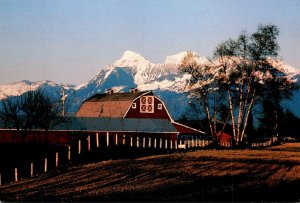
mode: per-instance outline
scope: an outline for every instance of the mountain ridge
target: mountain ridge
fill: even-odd
[[[111,88],[115,90],[115,92],[125,92],[134,87],[142,90],[152,90],[165,101],[173,117],[178,118],[185,112],[189,102],[187,97],[188,93],[188,89],[187,87],[190,77],[187,73],[182,73],[179,69],[179,64],[189,51],[181,52],[173,55],[167,56],[164,63],[158,64],[153,63],[141,55],[135,52],[127,50],[123,53],[122,57],[111,64],[102,69],[88,82],[78,86],[70,85],[62,85],[66,89],[73,93],[68,94],[69,98],[74,101],[72,103],[71,111],[76,111],[82,102],[94,94],[106,92],[104,91]],[[24,79],[23,81],[4,85],[0,85],[0,100],[9,96],[16,96],[22,94],[31,89],[34,90],[38,88],[42,88],[51,92],[55,92],[56,96],[60,93],[61,85],[51,81],[44,81],[32,82]],[[281,71],[287,74],[288,77],[298,84],[300,84],[300,70],[290,66],[283,61],[277,60],[273,60],[272,63]],[[196,52],[192,52],[195,59],[200,63],[204,63],[208,62],[208,59],[204,57],[200,57]],[[300,90],[295,97],[296,98],[300,97]],[[300,112],[300,106],[296,112]],[[295,109],[297,107],[291,107]]]

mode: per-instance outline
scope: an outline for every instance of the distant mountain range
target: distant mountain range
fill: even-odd
[[[178,68],[181,61],[187,53],[186,51],[167,57],[164,63],[160,64],[154,64],[139,54],[131,51],[125,51],[121,58],[100,71],[97,75],[88,82],[78,86],[64,84],[70,106],[68,111],[76,112],[82,102],[91,96],[98,93],[104,93],[106,89],[112,89],[116,92],[125,92],[134,87],[140,90],[151,90],[163,100],[164,100],[173,118],[177,119],[188,110],[188,106],[189,102],[187,85],[189,81],[189,75],[181,73]],[[2,85],[0,85],[0,100],[9,96],[15,96],[20,95],[30,90],[34,90],[40,88],[48,92],[55,97],[59,97],[61,90],[61,84],[57,84],[51,81],[46,81],[32,82],[25,80],[20,82]],[[291,80],[300,85],[300,70],[292,67],[279,60],[273,60],[274,66],[287,75]],[[288,101],[284,101],[283,105],[293,111],[296,115],[300,116],[300,91],[296,91],[294,95],[293,99]],[[195,52],[195,58],[200,63],[204,63],[208,61],[205,57],[201,57]]]

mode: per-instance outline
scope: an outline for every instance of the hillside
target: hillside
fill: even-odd
[[[25,180],[0,187],[0,201],[7,201],[186,201],[196,201],[200,202],[217,201],[300,201],[299,191],[300,183],[300,143],[292,143],[261,150],[204,150],[173,153],[175,154],[158,155],[129,159],[111,160],[74,167],[67,170],[42,176],[36,178]]]

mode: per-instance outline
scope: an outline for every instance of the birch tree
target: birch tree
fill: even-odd
[[[277,37],[279,34],[279,29],[274,25],[260,25],[255,33],[248,35],[245,32],[240,35],[237,40],[230,40],[223,43],[218,46],[215,52],[215,57],[217,57],[221,66],[226,70],[226,82],[229,107],[231,114],[231,120],[233,128],[233,133],[236,143],[242,142],[245,136],[245,132],[248,122],[249,116],[255,104],[257,104],[261,102],[265,96],[272,94],[275,92],[282,92],[282,95],[286,94],[293,89],[293,85],[278,68],[273,65],[272,61],[278,56],[279,46],[277,42]]]
[[[208,120],[216,123],[216,116],[220,106],[227,105],[231,121],[234,140],[236,144],[243,141],[249,117],[254,106],[260,102],[265,95],[271,94],[274,90],[288,92],[292,90],[292,83],[286,79],[285,75],[272,65],[272,60],[278,56],[279,46],[276,39],[279,34],[279,29],[274,25],[259,25],[257,31],[249,36],[246,32],[242,32],[236,40],[230,39],[217,46],[213,56],[213,60],[209,63],[200,65],[190,60],[188,55],[184,58],[181,65],[184,72],[188,72],[191,76],[190,85],[191,90],[191,95],[197,95],[198,101],[206,112]],[[214,126],[210,123],[210,129],[214,136]],[[209,112],[213,112],[212,116]],[[211,111],[211,106],[214,109]]]
[[[229,118],[229,114],[225,115],[225,120],[223,123],[223,127],[220,129],[217,128],[218,119],[223,118],[226,111],[226,105],[223,103],[226,102],[225,97],[224,85],[222,85],[223,82],[219,75],[217,67],[210,60],[204,63],[200,63],[197,58],[192,52],[188,52],[184,58],[180,66],[181,71],[187,73],[191,76],[189,85],[190,89],[190,98],[194,103],[199,104],[207,119],[210,131],[214,141],[218,142],[219,137],[218,134],[219,131],[224,131],[227,122]]]

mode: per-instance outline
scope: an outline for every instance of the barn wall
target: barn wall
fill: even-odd
[[[162,104],[162,102],[155,97],[154,98],[154,113],[141,113],[140,110],[140,104],[141,96],[140,98],[134,101],[135,104],[136,102],[136,106],[135,110],[131,105],[129,108],[128,114],[127,112],[126,118],[143,118],[166,119],[170,120],[169,116],[166,109],[165,109],[163,104],[162,106],[162,110],[158,109],[158,104]]]
[[[23,143],[21,142],[30,143],[46,143],[44,131],[33,131],[25,137],[25,140],[23,140],[21,134],[16,131],[7,130],[3,131],[0,131],[0,143]],[[74,139],[73,137],[68,135],[68,132],[49,132],[48,137],[48,143],[51,144],[66,144],[71,143],[75,140]]]
[[[91,133],[87,132],[64,132],[60,131],[58,132],[49,132],[48,139],[48,144],[63,145],[68,144],[77,143],[79,139],[86,142],[87,135],[91,135],[92,142],[97,142],[95,141],[96,133],[94,132]],[[23,142],[21,135],[16,131],[6,130],[4,131],[0,131],[0,143],[28,143],[45,144],[45,136],[44,132],[40,131],[34,131],[27,135]],[[111,145],[114,145],[116,139],[115,139],[118,134],[118,141],[120,145],[122,142],[123,135],[126,135],[126,138],[133,137],[159,139],[161,138],[175,141],[177,138],[177,133],[152,133],[124,132],[109,132],[109,137],[110,141],[109,141]],[[106,132],[99,132],[99,142],[100,146],[106,146]]]

